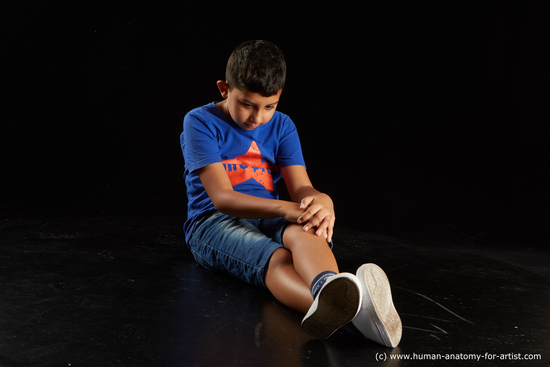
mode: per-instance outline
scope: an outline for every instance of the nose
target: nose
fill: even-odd
[[[251,122],[257,125],[260,125],[264,123],[265,117],[264,113],[260,110],[256,110],[251,116],[250,121],[251,119]]]

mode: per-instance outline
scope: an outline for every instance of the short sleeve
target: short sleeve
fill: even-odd
[[[305,162],[304,160],[299,137],[298,132],[295,125],[291,119],[287,117],[284,125],[283,134],[281,134],[276,160],[279,167],[284,167],[294,165],[300,165],[305,166]]]
[[[217,131],[213,128],[208,126],[204,120],[194,114],[190,113],[184,117],[183,131],[180,137],[180,141],[186,168],[191,172],[195,171],[210,164],[222,161],[218,141]]]

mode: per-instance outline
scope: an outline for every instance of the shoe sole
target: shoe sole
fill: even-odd
[[[358,269],[357,274],[358,278],[365,280],[366,290],[364,288],[363,303],[363,309],[372,310],[369,314],[378,329],[381,338],[384,344],[389,347],[395,347],[399,344],[402,334],[402,323],[393,303],[390,284],[386,275],[382,269],[374,264],[364,264]]]
[[[359,310],[361,305],[361,300],[360,285],[355,282],[351,279],[346,277],[340,277],[335,279],[329,279],[320,292],[302,323],[303,329],[310,335],[317,339],[325,339],[334,333],[337,329],[351,321],[355,317]]]

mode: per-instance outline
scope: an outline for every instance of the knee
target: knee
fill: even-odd
[[[311,228],[306,231],[305,232],[302,224],[291,223],[287,225],[283,234],[283,241],[285,244],[285,238],[287,241],[290,240],[300,238],[308,238],[315,237],[315,228]]]
[[[283,243],[285,247],[292,251],[295,246],[313,246],[311,245],[326,246],[327,244],[325,237],[317,236],[315,233],[316,229],[311,227],[308,231],[304,231],[303,226],[295,223],[290,223],[286,228],[283,234]]]

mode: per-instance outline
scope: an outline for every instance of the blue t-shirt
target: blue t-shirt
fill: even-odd
[[[281,177],[280,167],[295,165],[305,166],[298,135],[295,125],[287,115],[276,111],[269,122],[250,131],[244,130],[219,110],[214,102],[188,112],[184,119],[180,141],[185,163],[184,174],[188,199],[188,218],[184,226],[186,241],[189,239],[195,220],[203,214],[215,209],[199,178],[197,170],[210,164],[222,162],[235,191],[262,198],[279,199],[275,184]]]

